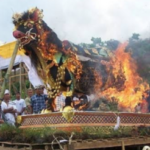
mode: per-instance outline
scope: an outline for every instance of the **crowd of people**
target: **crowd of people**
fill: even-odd
[[[18,116],[36,114],[43,114],[47,113],[63,111],[64,108],[67,107],[72,107],[73,109],[80,110],[84,110],[87,108],[89,99],[88,100],[88,96],[84,95],[75,95],[72,97],[65,97],[61,91],[54,100],[48,98],[47,94],[44,93],[44,86],[36,86],[34,90],[30,88],[27,91],[27,97],[24,99],[21,98],[21,95],[18,91],[15,96],[16,99],[12,101],[11,98],[11,96],[9,90],[6,89],[4,95],[4,96],[1,102],[1,116],[0,123],[6,122],[7,123],[14,126],[16,122],[16,119]]]
[[[15,100],[11,101],[11,96],[9,90],[6,89],[4,95],[3,99],[1,99],[0,120],[0,124],[5,122],[9,124],[14,126],[18,117],[23,115],[40,114],[50,113],[63,111],[66,107],[70,107],[75,110],[79,111],[83,111],[90,110],[90,105],[94,100],[93,101],[94,97],[93,95],[88,96],[88,95],[81,94],[77,94],[72,97],[68,97],[64,96],[62,92],[59,93],[55,99],[52,99],[48,98],[47,94],[44,93],[45,87],[43,86],[36,86],[34,90],[30,88],[27,91],[27,97],[24,99],[21,98],[21,95],[18,91],[15,96]],[[146,113],[150,112],[150,92],[146,91],[143,95],[143,99],[141,103],[138,103],[135,107],[135,112],[138,113]]]

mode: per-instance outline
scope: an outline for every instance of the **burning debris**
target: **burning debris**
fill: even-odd
[[[114,53],[113,57],[112,55],[109,62],[103,61],[101,61],[102,63],[106,68],[108,75],[109,73],[107,81],[100,92],[98,93],[99,97],[104,97],[108,100],[111,100],[112,97],[118,101],[118,110],[122,111],[126,111],[133,112],[135,107],[138,103],[143,103],[143,95],[145,91],[149,89],[149,85],[145,82],[142,79],[138,74],[137,72],[137,68],[135,60],[131,57],[130,53],[125,52],[125,49],[127,45],[125,42],[125,44],[121,44]],[[96,89],[95,89],[96,91],[98,90]]]

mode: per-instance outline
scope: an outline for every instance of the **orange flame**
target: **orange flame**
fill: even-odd
[[[149,85],[145,82],[143,82],[142,78],[138,75],[137,71],[137,67],[135,62],[133,58],[131,57],[130,53],[125,52],[125,50],[127,43],[123,44],[121,44],[115,52],[114,54],[115,54],[111,59],[108,66],[108,64],[107,62],[106,68],[110,67],[111,66],[112,68],[111,73],[113,74],[115,82],[119,78],[117,77],[122,75],[122,77],[119,77],[124,79],[124,82],[119,84],[123,84],[117,88],[116,86],[107,87],[109,86],[108,84],[106,89],[99,94],[100,96],[104,96],[110,99],[113,97],[114,97],[118,100],[119,106],[120,109],[124,108],[124,110],[131,111],[133,111],[135,107],[137,104],[138,103],[142,102],[142,96],[145,91],[149,88]]]

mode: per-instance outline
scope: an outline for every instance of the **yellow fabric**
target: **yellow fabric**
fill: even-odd
[[[74,109],[70,106],[66,106],[63,110],[59,110],[62,112],[62,116],[69,122],[71,122],[72,118],[73,120],[74,113]]]
[[[22,117],[19,115],[18,114],[16,121],[18,124],[21,124],[22,120]]]
[[[49,113],[53,112],[51,110],[43,109],[41,112],[41,114]]]
[[[10,42],[12,43],[8,43],[4,45],[0,46],[0,57],[6,58],[10,58],[12,55],[16,42]],[[17,55],[24,55],[24,51],[22,48],[20,51],[19,49]]]

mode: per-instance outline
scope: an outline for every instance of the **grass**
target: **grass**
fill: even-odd
[[[0,126],[0,140],[3,141],[7,141],[23,143],[51,143],[54,139],[54,137],[57,137],[59,141],[59,139],[64,139],[69,140],[69,139],[73,132],[73,140],[77,140],[81,139],[83,140],[90,139],[88,140],[99,139],[119,138],[127,137],[142,136],[149,136],[150,134],[150,128],[144,127],[135,128],[131,127],[120,127],[119,130],[114,131],[113,127],[109,127],[105,126],[101,127],[82,127],[82,129],[79,133],[79,131],[66,132],[68,131],[61,131],[57,130],[54,128],[49,127],[34,129],[20,129],[16,127],[11,126],[6,124],[4,124]]]

